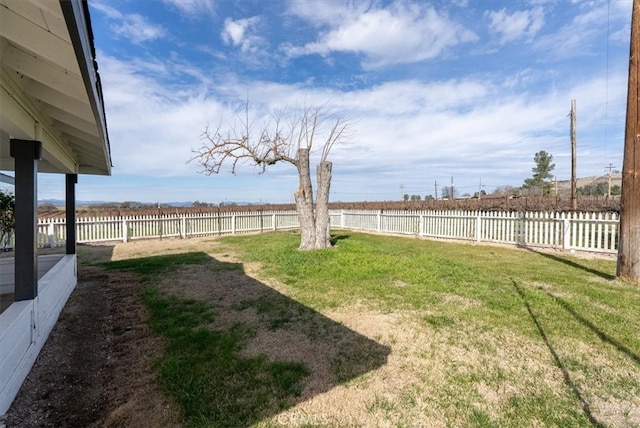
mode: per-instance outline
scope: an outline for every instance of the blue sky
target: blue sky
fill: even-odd
[[[234,175],[225,167],[219,175],[203,176],[197,163],[187,163],[206,125],[229,124],[247,97],[259,114],[303,104],[323,104],[342,111],[352,122],[350,140],[332,150],[334,176],[330,193],[332,201],[397,200],[402,193],[425,195],[434,193],[434,184],[449,185],[452,177],[459,192],[474,194],[481,181],[488,192],[501,185],[519,186],[531,173],[534,153],[543,149],[554,155],[558,180],[570,179],[571,157],[568,115],[572,98],[577,102],[578,176],[604,175],[609,163],[621,169],[624,132],[631,0],[447,0],[421,1],[247,0],[89,0],[100,74],[102,79],[114,167],[112,177],[80,177],[77,198],[83,200],[163,202],[197,200],[215,203],[222,201],[292,202],[298,179],[294,167],[279,164],[260,176],[256,167],[246,164]],[[63,198],[62,178],[46,176],[40,183],[40,198]]]

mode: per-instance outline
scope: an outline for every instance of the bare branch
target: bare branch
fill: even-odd
[[[350,124],[349,120],[338,117],[334,123],[326,140],[322,148],[321,158],[321,162],[326,161],[331,150],[336,143],[343,142],[347,135],[349,128]]]
[[[187,162],[197,161],[204,169],[200,172],[210,175],[219,173],[224,163],[229,163],[233,174],[240,164],[247,162],[257,166],[264,172],[266,167],[282,161],[295,165],[296,161],[290,152],[290,137],[283,138],[280,128],[281,117],[275,115],[275,132],[272,136],[272,125],[267,122],[260,131],[260,135],[256,139],[252,135],[253,121],[252,123],[248,101],[244,109],[244,115],[237,114],[235,122],[230,125],[229,130],[225,135],[222,130],[222,121],[214,131],[208,125],[201,135],[202,145],[196,149],[192,149],[192,156]]]
[[[266,168],[279,162],[286,162],[298,167],[298,150],[303,148],[311,152],[317,138],[322,132],[323,125],[329,116],[324,106],[312,106],[301,109],[298,116],[288,117],[286,107],[273,113],[261,126],[257,135],[254,135],[255,124],[251,112],[249,101],[247,100],[241,113],[237,113],[234,121],[228,126],[228,130],[224,131],[222,119],[215,129],[207,126],[201,135],[202,146],[192,150],[192,156],[187,162],[197,161],[203,168],[201,172],[209,175],[218,174],[225,163],[230,166],[232,174],[242,163],[248,163],[259,167],[261,173],[266,171]],[[343,141],[349,122],[338,116],[321,148],[321,159],[326,160],[334,144]]]

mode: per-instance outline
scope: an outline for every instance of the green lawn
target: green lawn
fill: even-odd
[[[336,237],[336,248],[314,252],[298,252],[299,235],[286,233],[228,237],[213,241],[206,251],[212,258],[196,254],[156,258],[145,263],[113,262],[111,268],[138,270],[150,283],[143,297],[151,309],[151,327],[168,339],[166,359],[159,363],[159,375],[168,393],[182,403],[188,426],[232,426],[236,423],[263,426],[282,426],[283,421],[301,426],[369,425],[375,421],[383,426],[465,426],[489,427],[554,426],[640,426],[640,286],[614,280],[615,262],[611,260],[586,260],[563,255],[492,246],[480,246],[346,232]],[[274,361],[271,357],[245,357],[243,351],[261,331],[299,333],[316,340],[345,341],[345,333],[336,334],[333,324],[321,331],[334,331],[333,335],[318,333],[318,317],[324,314],[389,350],[387,360],[365,361],[360,368],[340,372],[363,356],[355,351],[340,360],[332,353],[327,364],[331,387],[317,394],[305,383],[315,375],[312,366],[305,360]],[[260,264],[259,277],[266,283],[277,284],[278,293],[245,299],[225,307],[214,298],[187,300],[163,293],[153,282],[174,272],[184,256],[182,274],[195,266],[209,266],[211,278],[223,271],[243,272],[240,264],[219,262],[229,254],[237,254],[243,262]],[[210,326],[226,311],[251,312],[262,325],[237,323],[223,329]],[[338,411],[330,394],[341,394],[350,405]],[[250,404],[234,411],[238,396]],[[381,351],[367,342],[367,355]],[[235,397],[231,403],[219,399],[225,394]]]

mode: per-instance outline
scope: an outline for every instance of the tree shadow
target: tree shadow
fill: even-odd
[[[331,241],[331,245],[335,245],[341,240],[345,240],[350,238],[350,235],[332,235],[331,238],[330,243]]]
[[[633,360],[636,364],[640,365],[640,356],[622,344],[605,333],[594,324],[585,318],[580,314],[567,302],[563,299],[555,295],[548,291],[544,291],[545,294],[552,298],[564,309],[583,325],[592,331],[604,342],[610,344]]]
[[[589,404],[585,399],[580,391],[575,384],[566,368],[546,334],[545,331],[535,315],[531,306],[528,301],[522,288],[512,279],[512,283],[515,290],[521,299],[528,313],[540,336],[551,354],[555,364],[562,374],[565,385],[567,385],[579,401],[584,413],[593,426],[598,427],[603,427],[606,426],[596,419],[592,412]]]
[[[573,268],[582,270],[594,275],[598,276],[606,280],[614,280],[616,277],[613,275],[597,270],[591,268],[583,265],[572,260],[557,256],[553,254],[547,252],[541,251],[526,245],[518,245],[518,247],[524,249],[528,251],[542,256],[549,259],[557,262],[562,263]]]
[[[149,307],[151,328],[167,340],[166,353],[158,367],[160,383],[181,406],[188,425],[223,426],[249,426],[277,415],[284,410],[347,382],[357,382],[358,378],[385,365],[390,349],[247,275],[242,264],[222,261],[201,252],[193,252],[111,262],[109,268],[139,272],[151,286],[144,299]]]

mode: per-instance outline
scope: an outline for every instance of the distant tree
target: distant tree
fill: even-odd
[[[552,178],[551,172],[555,168],[555,164],[553,162],[553,156],[542,149],[534,155],[534,161],[536,165],[532,170],[533,174],[532,178],[525,179],[523,188],[530,189],[540,188],[544,194],[549,194],[551,188],[550,183],[548,180]]]
[[[425,202],[426,201],[430,201],[435,199],[433,195],[429,194],[424,197]]]
[[[196,200],[192,203],[192,207],[199,208],[208,207],[209,205],[209,204],[205,202],[201,202]]]
[[[409,201],[410,199],[410,195],[408,194],[404,194],[403,196],[403,200],[405,201]]]
[[[617,196],[621,195],[621,186],[619,185],[613,185],[611,188],[611,195],[616,196]]]
[[[608,191],[608,184],[604,182],[600,182],[600,183],[595,184],[593,191],[594,196],[603,196],[607,195]]]
[[[487,194],[485,190],[481,190],[480,192],[475,192],[473,196],[473,198],[478,198],[484,196],[488,195]]]
[[[608,190],[608,184],[604,182],[600,182],[598,183],[591,183],[581,187],[576,190],[577,195],[582,196],[603,196],[607,194]]]
[[[453,186],[443,186],[442,191],[442,198],[445,199],[454,199],[457,193],[457,192]]]
[[[421,196],[419,195],[411,195],[410,200],[413,201],[419,201],[421,200]]]
[[[11,193],[7,192],[7,193],[0,189],[0,240],[3,250],[6,246],[6,239],[10,236],[14,229],[15,225],[15,196]]]
[[[519,189],[513,187],[513,186],[506,185],[504,186],[499,186],[495,188],[493,193],[492,194],[492,195],[497,196],[517,196],[519,193]]]

